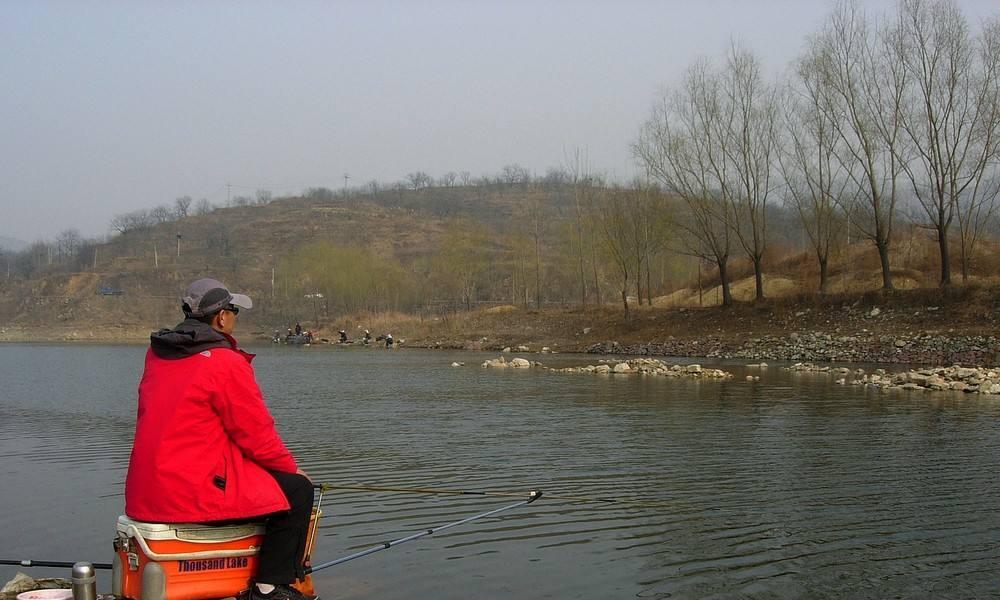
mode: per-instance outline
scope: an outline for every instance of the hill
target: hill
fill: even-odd
[[[569,185],[482,185],[338,195],[325,190],[255,205],[246,202],[132,227],[104,242],[84,243],[66,253],[23,254],[12,277],[0,280],[0,341],[49,340],[144,341],[151,330],[177,322],[179,297],[189,281],[211,275],[254,297],[256,308],[241,316],[244,339],[262,339],[297,322],[329,339],[339,328],[391,331],[410,345],[494,348],[524,344],[583,350],[611,341],[640,352],[659,339],[658,353],[709,354],[696,341],[713,338],[717,348],[736,348],[757,336],[812,330],[838,336],[856,327],[878,335],[928,330],[937,335],[972,336],[997,332],[991,293],[1000,269],[996,242],[985,242],[969,281],[943,293],[937,289],[936,245],[921,228],[900,228],[893,261],[896,292],[882,293],[878,257],[867,241],[841,245],[832,259],[829,295],[816,295],[818,272],[815,259],[795,244],[803,237],[787,214],[776,211],[775,220],[783,224],[766,257],[765,288],[768,300],[754,304],[750,264],[738,258],[732,261],[734,308],[719,308],[719,280],[712,268],[668,247],[647,274],[655,296],[650,307],[631,297],[633,320],[623,322],[615,264],[603,252],[596,223],[576,220],[579,190]],[[855,319],[844,306],[861,313],[879,307],[883,316],[877,320]],[[586,306],[580,307],[582,271]]]

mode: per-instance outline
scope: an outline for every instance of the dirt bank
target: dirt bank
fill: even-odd
[[[316,337],[334,340],[340,328],[356,339],[365,327],[374,335],[390,333],[406,347],[443,348],[496,351],[525,345],[533,352],[548,346],[552,351],[748,359],[904,363],[980,366],[995,366],[1000,356],[1000,296],[994,288],[959,288],[951,290],[916,290],[823,298],[809,297],[723,307],[667,309],[643,306],[634,309],[627,323],[618,307],[528,309],[510,306],[435,316],[389,315],[359,315],[321,323]],[[159,323],[146,327],[134,324],[94,324],[64,323],[57,326],[0,327],[0,341],[144,343]],[[243,321],[239,338],[245,343],[269,340],[275,326],[250,320]]]

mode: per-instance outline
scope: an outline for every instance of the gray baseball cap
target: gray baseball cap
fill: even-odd
[[[203,278],[194,282],[189,286],[182,299],[185,314],[192,317],[201,317],[212,314],[231,304],[244,309],[249,309],[253,306],[252,301],[248,295],[231,293],[225,285],[215,279]]]

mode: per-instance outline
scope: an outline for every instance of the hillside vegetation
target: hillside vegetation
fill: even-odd
[[[581,347],[598,339],[655,338],[657,314],[669,315],[673,334],[699,335],[705,327],[736,332],[741,320],[695,319],[691,308],[715,313],[721,300],[718,270],[684,252],[667,220],[660,231],[665,240],[660,249],[645,256],[644,278],[627,282],[631,318],[625,320],[620,297],[623,283],[610,241],[599,225],[601,199],[614,191],[592,186],[524,184],[403,190],[341,196],[326,192],[251,205],[220,208],[126,231],[102,242],[79,246],[73,255],[36,254],[33,268],[14,272],[0,283],[0,339],[144,340],[149,331],[178,321],[178,298],[189,281],[209,275],[253,296],[256,307],[242,316],[244,335],[265,338],[298,322],[328,338],[341,328],[396,332],[414,344],[455,346],[483,338],[513,342],[561,343],[565,347]],[[907,295],[903,290],[936,290],[936,245],[924,229],[899,227],[893,273],[900,292],[872,295],[882,284],[878,254],[869,242],[841,243],[831,260],[828,294],[817,294],[818,266],[794,241],[802,236],[790,214],[776,209],[771,219],[782,226],[764,259],[766,302],[756,301],[752,264],[737,258],[731,266],[733,298],[757,309],[798,311],[803,306],[834,306],[859,301],[888,305],[946,301],[937,293]],[[989,289],[1000,271],[994,242],[987,242],[978,253],[970,286]],[[952,293],[954,303],[980,296]],[[951,328],[976,327],[959,319]],[[663,198],[667,212],[672,200]]]

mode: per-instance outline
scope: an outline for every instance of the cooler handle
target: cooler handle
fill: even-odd
[[[137,529],[134,525],[127,525],[127,532],[129,536],[136,540],[146,556],[153,560],[159,561],[172,560],[190,560],[206,558],[223,558],[249,556],[257,554],[258,548],[255,546],[251,546],[247,549],[239,549],[193,552],[185,553],[163,554],[152,551]]]

